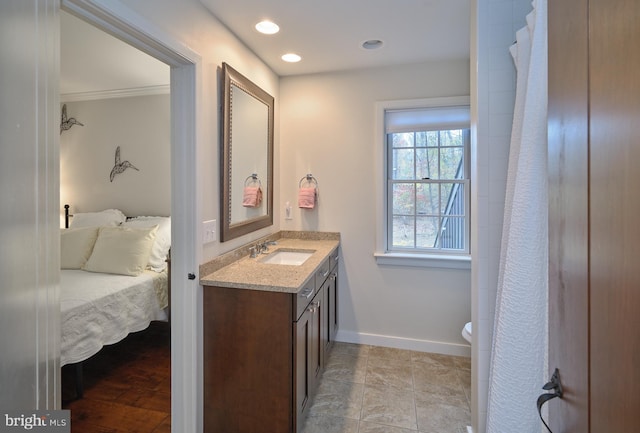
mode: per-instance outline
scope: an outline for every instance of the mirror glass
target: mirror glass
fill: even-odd
[[[272,202],[273,180],[273,148],[274,98],[227,64],[223,63],[224,98],[223,111],[223,123],[221,217],[222,225],[221,238],[223,242],[273,224]]]

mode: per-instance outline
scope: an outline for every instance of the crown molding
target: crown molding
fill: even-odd
[[[170,84],[164,85],[149,86],[134,88],[96,91],[60,94],[60,102],[73,102],[95,100],[119,98],[144,96],[168,94],[170,93]]]

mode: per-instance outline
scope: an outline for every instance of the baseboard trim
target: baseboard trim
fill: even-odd
[[[423,352],[434,353],[457,356],[462,356],[471,357],[471,346],[464,344],[452,343],[448,343],[391,336],[363,333],[339,330],[336,336],[336,341],[351,343],[371,345]]]

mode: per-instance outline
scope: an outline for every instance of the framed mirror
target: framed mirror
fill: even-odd
[[[223,88],[223,125],[221,185],[221,241],[224,242],[273,224],[273,145],[274,123],[274,98],[262,89],[224,62],[222,66]]]

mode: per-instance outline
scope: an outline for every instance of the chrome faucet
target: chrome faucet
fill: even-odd
[[[274,245],[278,244],[277,243],[276,241],[267,241],[258,244],[254,247],[250,248],[251,257],[257,257],[257,255],[267,253],[269,250],[269,246]]]

